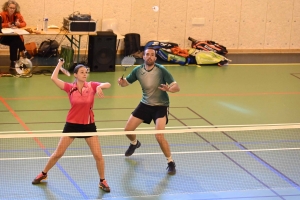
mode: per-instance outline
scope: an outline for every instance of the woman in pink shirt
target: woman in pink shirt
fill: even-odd
[[[83,65],[77,65],[74,70],[74,75],[76,79],[74,83],[68,83],[58,79],[58,74],[64,62],[60,60],[52,74],[51,79],[59,88],[65,91],[68,95],[71,106],[71,108],[68,113],[65,126],[63,131],[64,133],[85,132],[96,132],[93,109],[94,99],[95,92],[100,98],[104,98],[103,89],[110,88],[111,84],[107,82],[103,83],[97,82],[86,82],[88,76],[88,72],[87,68]],[[99,187],[106,192],[110,192],[110,188],[107,183],[105,179],[104,167],[105,165],[99,141],[97,136],[81,137],[78,138],[84,138],[89,146],[93,155],[95,159],[97,168],[100,178]],[[56,149],[49,159],[44,169],[32,182],[32,184],[39,184],[43,180],[47,178],[47,173],[56,163],[63,155],[68,147],[74,140],[76,137],[64,136],[66,137],[61,137],[60,141]]]

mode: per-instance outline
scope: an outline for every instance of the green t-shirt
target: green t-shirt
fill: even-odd
[[[161,84],[166,84],[166,83],[170,85],[174,83],[175,83],[174,79],[167,69],[163,66],[156,63],[153,69],[149,71],[145,70],[144,65],[143,63],[142,65],[135,67],[132,71],[126,78],[126,79],[130,85],[131,84],[136,81],[138,80],[139,81],[142,88],[143,94],[141,102],[147,105],[154,106],[169,106],[169,97],[167,93],[168,92],[163,91],[158,88]]]

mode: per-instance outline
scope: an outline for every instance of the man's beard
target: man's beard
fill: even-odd
[[[153,59],[147,59],[149,60],[145,60],[147,61],[145,62],[147,66],[151,66],[154,65],[155,61],[151,60]]]

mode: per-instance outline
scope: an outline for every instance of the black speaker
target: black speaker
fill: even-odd
[[[89,36],[88,58],[88,67],[89,65],[91,71],[94,72],[111,72],[115,71],[116,50],[116,46],[117,36],[113,32],[107,31],[101,31],[96,33],[98,34],[94,36]]]

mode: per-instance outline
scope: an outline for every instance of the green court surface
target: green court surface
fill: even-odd
[[[248,199],[276,200],[282,199],[293,200],[300,199],[300,160],[300,129],[261,130],[249,131],[194,132],[186,133],[181,130],[196,127],[221,127],[267,126],[272,125],[287,126],[300,123],[300,64],[260,64],[254,65],[236,64],[222,67],[212,66],[166,66],[180,86],[181,92],[169,94],[171,103],[167,129],[176,130],[181,133],[164,134],[170,145],[173,157],[176,163],[177,174],[173,176],[167,175],[166,162],[153,134],[137,135],[142,145],[131,157],[125,158],[124,153],[129,145],[129,141],[124,135],[104,136],[99,137],[106,164],[106,178],[111,188],[111,193],[105,193],[98,188],[99,179],[94,160],[84,139],[76,139],[58,163],[48,174],[48,179],[39,185],[32,185],[31,181],[43,168],[58,142],[59,137],[1,139],[4,134],[31,134],[42,130],[46,133],[59,133],[63,128],[68,110],[70,106],[66,93],[58,89],[47,75],[34,75],[30,78],[0,77],[0,165],[0,199],[126,199],[166,199],[170,200],[221,199],[227,200]],[[105,72],[91,73],[88,80],[112,83],[111,88],[104,91],[105,99],[95,99],[94,110],[98,132],[122,131],[129,116],[141,99],[141,89],[138,83],[122,88],[118,86],[117,79],[123,74],[127,75],[133,68],[125,70],[118,66],[115,72]],[[139,130],[147,131],[154,127],[153,123],[149,125],[143,124]],[[59,74],[62,80],[72,82],[73,78]]]

